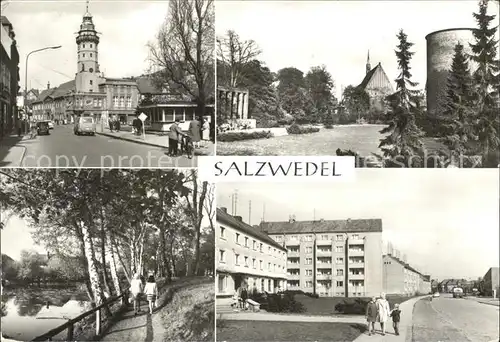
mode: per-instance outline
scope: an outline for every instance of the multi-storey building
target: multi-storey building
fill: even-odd
[[[260,224],[261,231],[267,234],[278,243],[286,248],[288,252],[288,289],[314,293],[323,296],[346,296],[346,297],[379,295],[382,290],[382,223],[381,219],[357,220],[334,220],[300,221],[291,220],[283,222],[264,222]]]
[[[418,271],[407,263],[390,254],[388,254],[383,256],[383,275],[384,283],[383,290],[388,294],[395,294],[414,295],[418,293],[423,294],[427,294],[431,292],[431,281],[429,275],[425,275]]]
[[[488,271],[484,276],[482,280],[482,286],[484,293],[485,296],[492,296],[497,298],[499,297],[500,287],[500,278],[499,267],[491,267]]]
[[[17,104],[17,98],[19,87],[19,54],[17,48],[13,26],[5,16],[0,16],[0,37],[1,41],[0,52],[0,139],[4,136],[10,134],[17,124],[18,117]]]
[[[217,296],[232,296],[237,288],[245,284],[250,291],[274,293],[278,289],[286,290],[287,268],[286,248],[277,243],[258,229],[243,222],[241,217],[228,214],[226,208],[218,208],[216,214],[216,261],[217,283]]]

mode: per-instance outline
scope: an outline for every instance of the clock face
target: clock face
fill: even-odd
[[[93,68],[91,68],[88,70],[92,73],[93,72]]]

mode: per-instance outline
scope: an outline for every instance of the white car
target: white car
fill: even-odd
[[[51,121],[48,122],[49,129],[54,129],[54,123]]]
[[[433,297],[440,297],[440,296],[439,292],[435,292],[433,295]]]

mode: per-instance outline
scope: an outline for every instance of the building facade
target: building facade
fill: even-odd
[[[0,138],[10,134],[17,124],[18,117],[17,104],[17,97],[19,89],[19,54],[17,48],[13,26],[5,16],[0,17],[1,28],[0,37],[1,41],[0,56]]]
[[[381,112],[385,112],[387,109],[386,101],[385,100],[388,95],[394,93],[394,89],[387,75],[382,67],[381,63],[378,63],[376,67],[371,68],[369,52],[368,53],[366,67],[366,74],[362,82],[358,87],[364,90],[370,96],[370,110]]]
[[[395,256],[388,254],[383,256],[383,275],[384,283],[383,290],[388,294],[395,294],[412,296],[418,294],[426,294],[431,293],[431,283],[430,276],[423,274]]]
[[[484,276],[482,281],[482,285],[483,291],[485,296],[493,296],[497,298],[499,297],[500,289],[500,280],[499,267],[493,267],[488,270],[488,271]]]
[[[216,217],[216,266],[217,288],[216,293],[218,297],[232,296],[240,286],[246,286],[251,291],[274,293],[279,289],[286,290],[287,268],[287,254],[285,248],[257,229],[243,222],[241,217],[228,214],[226,208],[217,208]]]
[[[291,220],[283,222],[264,222],[260,224],[261,231],[267,234],[279,244],[286,248],[288,253],[287,266],[288,281],[287,290],[299,290],[324,296],[361,297],[379,295],[382,290],[382,223],[381,219],[363,220],[339,220],[299,221]]]

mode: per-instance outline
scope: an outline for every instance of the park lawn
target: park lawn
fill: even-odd
[[[350,323],[310,322],[294,322],[276,321],[272,322],[264,321],[217,320],[217,341],[319,341],[353,341],[367,329],[363,324]]]
[[[374,153],[379,155],[381,151],[378,146],[382,137],[380,130],[384,128],[384,125],[343,125],[341,126],[336,126],[332,129],[321,128],[317,133],[293,135],[280,136],[267,139],[260,139],[232,142],[217,142],[217,155],[244,155],[287,156],[291,155],[298,156],[329,156],[336,155],[337,148],[354,151],[363,156],[370,156]],[[423,138],[424,144],[429,151],[427,152],[445,148],[433,138]]]
[[[316,315],[324,316],[322,315],[329,315],[344,316],[344,314],[335,311],[335,306],[339,303],[343,303],[346,298],[344,297],[328,297],[312,298],[308,296],[301,294],[295,295],[295,299],[299,302],[303,304],[306,310],[303,315],[317,316]],[[391,308],[396,304],[399,304],[414,297],[394,295],[387,295],[387,299],[389,303]],[[367,300],[370,298],[354,297],[349,299],[360,298]]]

